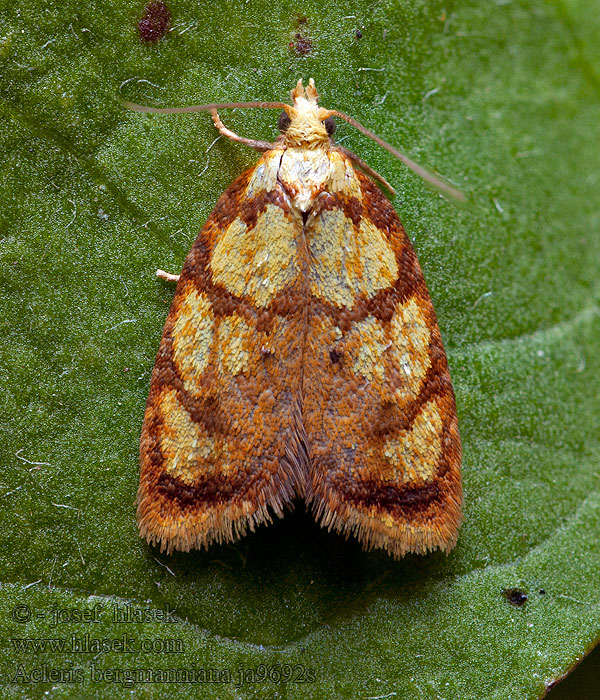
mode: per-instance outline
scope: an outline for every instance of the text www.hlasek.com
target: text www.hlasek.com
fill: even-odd
[[[55,638],[12,638],[10,641],[14,651],[18,653],[34,654],[49,651],[57,653],[80,653],[125,652],[170,653],[182,653],[184,649],[184,641],[179,638],[135,638],[125,633],[117,638],[104,638],[92,637],[87,633],[82,635],[73,635],[69,637]]]

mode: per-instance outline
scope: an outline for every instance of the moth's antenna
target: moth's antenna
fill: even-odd
[[[334,115],[343,119],[363,133],[400,160],[414,172],[427,182],[446,194],[461,202],[465,202],[467,197],[459,190],[451,185],[439,176],[434,175],[424,168],[416,163],[399,151],[351,117],[336,110],[327,110],[328,115]]]
[[[218,103],[175,108],[162,108],[150,107],[133,103],[128,101],[122,101],[123,105],[132,111],[149,113],[168,114],[176,114],[200,111],[209,111],[217,109],[232,108],[268,108],[289,110],[291,107],[287,104],[279,102],[249,102],[227,103]]]

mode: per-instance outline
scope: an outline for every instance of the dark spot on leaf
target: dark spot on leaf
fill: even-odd
[[[311,53],[313,49],[313,45],[311,39],[304,34],[300,32],[295,32],[293,39],[289,44],[289,48],[296,53],[303,56]]]
[[[505,598],[507,602],[514,606],[519,607],[523,605],[527,602],[528,598],[527,594],[523,590],[515,588],[510,588],[508,589],[504,589],[502,593]]]
[[[313,44],[308,34],[308,17],[299,13],[296,18],[296,30],[289,44],[289,49],[297,54],[304,56],[310,54],[313,50]]]
[[[171,13],[167,6],[161,1],[148,3],[145,8],[143,17],[138,21],[138,30],[142,41],[149,42],[156,42],[162,38],[171,28]]]

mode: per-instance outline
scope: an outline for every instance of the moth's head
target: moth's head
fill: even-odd
[[[335,129],[335,124],[331,116],[332,112],[318,106],[318,96],[314,81],[311,77],[307,89],[303,86],[301,78],[291,92],[292,106],[284,106],[284,111],[279,118],[278,127],[282,134],[285,145],[289,147],[322,148],[328,148],[331,142],[330,138]]]
[[[200,111],[211,111],[214,122],[223,135],[245,143],[263,151],[275,147],[297,147],[328,150],[332,143],[331,137],[336,129],[332,117],[336,116],[346,121],[398,158],[423,179],[459,201],[465,201],[465,195],[438,176],[432,174],[417,164],[348,115],[336,110],[327,110],[318,106],[318,96],[314,82],[311,77],[308,87],[304,89],[301,78],[291,92],[292,106],[279,102],[254,102],[216,103],[179,108],[156,108],[124,102],[125,106],[135,111],[155,113],[172,114]],[[226,108],[275,108],[284,110],[279,120],[279,129],[283,134],[272,145],[250,139],[243,139],[226,128],[220,120],[216,110]],[[352,153],[338,146],[338,150],[342,151],[364,169],[369,167]],[[393,192],[393,188],[372,170],[366,171],[378,179]]]

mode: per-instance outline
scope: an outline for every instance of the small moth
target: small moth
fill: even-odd
[[[208,109],[220,134],[264,152],[257,164],[239,176],[222,195],[195,242],[179,276],[160,275],[178,282],[154,367],[141,438],[141,466],[137,513],[141,536],[168,553],[233,540],[285,511],[297,497],[305,500],[320,525],[359,539],[364,548],[382,548],[397,558],[408,552],[448,551],[455,545],[461,518],[461,449],[453,390],[436,316],[416,255],[393,207],[372,180],[390,186],[361,159],[333,141],[334,116],[343,118],[398,157],[423,178],[459,199],[461,194],[342,113],[320,107],[313,79],[305,90],[301,80],[291,92],[292,103],[228,103],[162,110],[127,104],[137,111],[177,113]],[[217,110],[229,107],[281,108],[280,135],[272,144],[240,137],[223,125]]]

